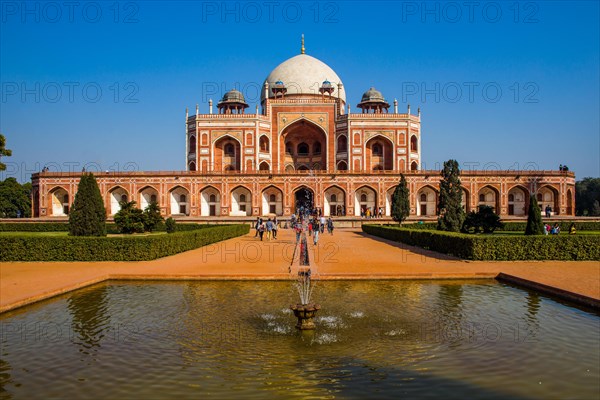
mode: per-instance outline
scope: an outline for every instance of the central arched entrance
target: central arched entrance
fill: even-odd
[[[295,203],[295,212],[298,214],[303,214],[307,212],[312,212],[314,205],[314,192],[310,189],[306,187],[301,187],[294,193]]]
[[[302,119],[289,125],[282,133],[282,140],[280,142],[280,153],[283,158],[278,165],[293,165],[296,170],[327,170],[327,140],[326,135],[322,128],[307,120]]]

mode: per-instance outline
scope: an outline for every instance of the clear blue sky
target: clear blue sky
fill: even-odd
[[[0,177],[14,176],[24,182],[32,172],[43,167],[80,170],[83,164],[94,163],[103,169],[184,170],[184,113],[187,106],[192,113],[197,102],[205,113],[209,96],[216,102],[225,91],[236,86],[244,91],[252,113],[258,100],[255,90],[277,64],[299,53],[301,32],[305,34],[307,53],[330,65],[343,80],[351,107],[356,110],[361,94],[373,85],[391,102],[397,98],[403,111],[410,102],[413,112],[422,107],[422,143],[424,167],[433,168],[453,157],[466,167],[495,169],[525,168],[554,169],[565,163],[580,178],[600,175],[600,115],[599,10],[598,1],[484,2],[183,2],[80,2],[72,7],[69,2],[5,2],[1,2],[0,68],[2,88],[0,127],[14,156],[2,160],[10,166]]]

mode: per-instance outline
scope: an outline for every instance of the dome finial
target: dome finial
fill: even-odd
[[[305,49],[304,38],[304,34],[302,34],[301,37],[301,54],[305,54]]]

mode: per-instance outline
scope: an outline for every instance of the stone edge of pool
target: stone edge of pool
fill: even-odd
[[[319,280],[437,280],[484,279],[494,279],[537,291],[557,298],[595,309],[600,311],[600,300],[584,295],[501,272],[499,273],[453,273],[449,274],[419,273],[400,275],[372,274],[355,274],[333,275],[322,274]],[[109,281],[188,281],[192,280],[215,281],[234,281],[257,280],[264,281],[289,280],[287,274],[265,275],[223,275],[219,276],[211,275],[140,275],[112,274],[71,285],[60,289],[29,297],[15,302],[0,306],[0,314],[11,311],[41,301],[96,284]]]

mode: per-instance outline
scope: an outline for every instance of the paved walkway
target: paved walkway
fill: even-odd
[[[8,310],[97,282],[110,279],[288,279],[288,269],[295,245],[295,236],[291,230],[280,230],[278,240],[260,242],[251,234],[169,257],[147,262],[87,262],[1,263],[0,268],[0,312]],[[576,299],[588,299],[587,303],[598,306],[600,302],[600,261],[579,262],[550,261],[540,262],[470,262],[363,234],[359,229],[338,229],[333,236],[326,234],[322,235],[317,246],[310,245],[311,265],[321,279],[412,279],[493,278],[499,275],[514,281]]]

